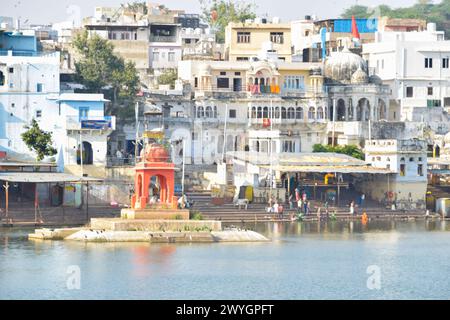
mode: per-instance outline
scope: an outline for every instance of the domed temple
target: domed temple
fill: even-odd
[[[328,97],[328,104],[329,132],[331,132],[331,139],[335,139],[340,144],[360,144],[363,139],[369,136],[368,122],[387,121],[391,118],[389,114],[389,99],[390,91],[389,86],[383,85],[377,76],[373,75],[369,76],[369,72],[366,61],[360,56],[352,52],[345,47],[341,52],[334,52],[325,60],[324,69],[325,85],[327,89]],[[362,125],[349,125],[348,122],[362,122]],[[340,124],[340,122],[347,122],[347,125]]]

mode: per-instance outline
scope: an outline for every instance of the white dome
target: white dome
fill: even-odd
[[[351,83],[354,84],[367,84],[369,80],[369,79],[367,74],[360,66],[353,74],[351,78]]]
[[[336,52],[332,53],[330,57],[326,58],[325,63],[325,77],[331,80],[336,82],[347,83],[351,83],[352,75],[360,68],[367,74],[367,67],[365,62],[362,57],[349,51],[346,47],[345,49],[340,52]]]

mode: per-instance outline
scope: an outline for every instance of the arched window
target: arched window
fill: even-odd
[[[262,107],[258,107],[257,110],[257,117],[258,119],[262,118]]]
[[[263,110],[263,118],[269,118],[269,114],[268,110],[269,111],[268,107],[264,107]]]
[[[212,108],[209,106],[206,107],[206,111],[205,114],[206,118],[211,118],[213,115]]]
[[[275,118],[278,119],[280,118],[280,109],[281,108],[277,107],[275,109]]]
[[[282,119],[286,119],[287,115],[285,106],[284,108],[283,106],[281,109],[281,117]]]
[[[303,108],[299,107],[297,107],[296,110],[296,119],[303,119]]]
[[[251,118],[257,118],[256,106],[255,108],[253,105],[252,110]]]
[[[314,107],[310,107],[308,113],[308,118],[311,119],[315,119],[315,111]]]
[[[204,111],[204,110],[203,106],[199,106],[198,109],[198,118],[203,118],[205,116]]]
[[[295,117],[295,109],[293,107],[289,107],[288,109],[288,113],[287,118],[290,119],[295,119],[296,115]]]
[[[324,118],[324,114],[323,109],[322,107],[318,107],[317,112],[317,119],[322,119]]]

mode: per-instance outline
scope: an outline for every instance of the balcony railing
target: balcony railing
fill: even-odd
[[[68,116],[66,119],[66,129],[69,130],[115,130],[116,124],[116,116],[100,116],[88,117]]]
[[[6,56],[25,57],[57,57],[57,53],[55,52],[41,52],[33,51],[13,50],[0,50],[0,56]]]
[[[150,38],[150,42],[167,42],[172,43],[177,42],[177,37],[175,36],[165,36],[151,35]]]

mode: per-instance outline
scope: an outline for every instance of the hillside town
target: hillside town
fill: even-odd
[[[114,216],[135,201],[168,201],[170,194],[152,199],[164,189],[165,179],[151,178],[148,198],[136,200],[135,166],[146,159],[148,141],[158,141],[168,154],[167,161],[175,165],[174,189],[180,205],[213,220],[234,221],[274,219],[294,219],[297,214],[304,216],[338,215],[450,215],[450,40],[434,21],[386,17],[320,18],[306,12],[293,21],[268,16],[229,21],[222,31],[218,26],[219,12],[211,10],[207,19],[202,14],[145,2],[112,7],[92,7],[92,16],[46,25],[26,24],[17,17],[0,17],[0,203],[2,224],[81,224],[96,216]]]

